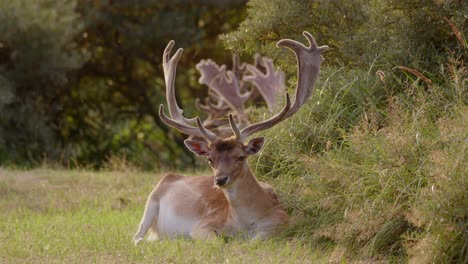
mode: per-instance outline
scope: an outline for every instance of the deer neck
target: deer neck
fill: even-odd
[[[231,218],[237,219],[238,221],[242,221],[242,219],[246,219],[259,218],[267,212],[271,210],[273,206],[271,199],[268,199],[267,195],[248,167],[249,166],[244,166],[242,173],[235,182],[233,182],[231,186],[223,189],[224,194],[230,205],[229,213]]]

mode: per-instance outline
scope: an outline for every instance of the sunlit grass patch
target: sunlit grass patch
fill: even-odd
[[[132,237],[138,226],[146,198],[160,176],[151,173],[112,171],[101,172],[83,171],[69,171],[44,169],[28,171],[13,171],[1,169],[0,174],[0,187],[2,191],[2,199],[0,203],[0,248],[1,256],[0,261],[10,263],[38,262],[43,263],[202,263],[323,263],[327,256],[314,244],[300,236],[294,237],[281,236],[271,240],[254,242],[237,238],[219,238],[208,241],[180,239],[146,242],[134,247]]]

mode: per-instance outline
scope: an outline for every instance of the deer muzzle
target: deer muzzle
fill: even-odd
[[[215,184],[220,187],[224,186],[228,183],[229,179],[229,177],[227,176],[222,175],[220,176],[215,176]]]

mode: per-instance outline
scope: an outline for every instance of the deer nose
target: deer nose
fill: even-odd
[[[224,186],[227,182],[229,178],[228,176],[221,176],[219,177],[215,177],[215,181],[216,185],[220,186]]]

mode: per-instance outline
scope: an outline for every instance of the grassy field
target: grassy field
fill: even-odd
[[[254,242],[237,239],[218,239],[210,241],[196,241],[183,239],[149,242],[134,247],[131,239],[138,226],[146,198],[160,175],[130,171],[115,171],[101,172],[42,169],[23,171],[0,169],[0,263],[7,263],[327,263],[326,254],[301,236],[285,237],[259,242]]]

